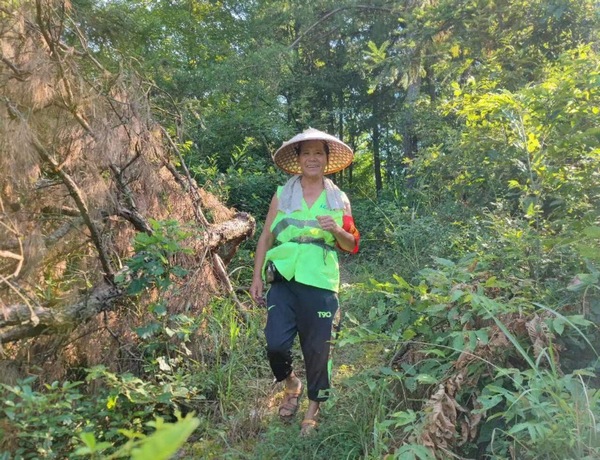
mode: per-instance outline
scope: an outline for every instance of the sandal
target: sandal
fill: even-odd
[[[311,435],[315,430],[318,425],[317,421],[313,419],[304,419],[301,424],[300,436],[305,437]]]
[[[278,411],[281,418],[285,420],[288,420],[295,416],[299,406],[299,399],[302,393],[302,384],[297,390],[291,390],[285,389],[285,395],[282,403],[279,407]],[[282,414],[283,410],[287,412],[286,414]]]

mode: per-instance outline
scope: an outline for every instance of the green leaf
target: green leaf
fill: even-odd
[[[508,430],[508,434],[515,434],[525,430],[529,430],[530,436],[532,433],[532,423],[528,422],[524,422],[522,423],[518,423],[514,425]],[[533,434],[532,438],[536,436]]]
[[[87,447],[93,450],[95,448],[96,444],[96,439],[93,433],[89,432],[83,432],[80,434],[80,438],[84,443]]]
[[[148,286],[148,282],[146,278],[140,277],[142,278],[137,278],[132,280],[127,289],[128,294],[133,295],[137,294],[141,292]]]
[[[433,460],[436,458],[428,448],[424,446],[416,444],[404,444],[395,452],[394,458],[401,460],[413,460],[417,459],[422,460]]]
[[[486,345],[489,341],[488,331],[486,330],[477,330],[476,332],[475,330],[476,337],[480,340],[483,345]]]
[[[485,396],[482,395],[477,398],[477,401],[481,404],[480,408],[473,410],[474,413],[483,413],[491,409],[503,401],[504,398],[498,394],[493,395],[489,395]]]
[[[438,379],[428,374],[420,374],[416,376],[418,383],[427,384],[434,384],[438,383]]]
[[[183,277],[188,274],[188,270],[182,267],[178,266],[174,266],[171,270],[174,276],[179,277]]]
[[[576,325],[585,326],[585,327],[593,325],[593,322],[587,319],[582,315],[570,315],[565,317],[568,321],[569,322]]]
[[[454,291],[453,291],[450,298],[450,302],[454,302],[458,300],[464,295],[464,291],[460,290],[456,290]]]
[[[462,351],[464,348],[465,344],[464,337],[462,332],[456,332],[458,333],[454,333],[454,337],[452,343],[452,348],[456,350],[457,351]]]
[[[417,417],[416,414],[413,410],[408,410],[406,411],[401,411],[393,413],[390,417],[393,421],[396,428],[402,426],[415,422]]]
[[[552,326],[555,332],[556,332],[560,335],[562,335],[564,331],[565,322],[563,319],[559,318],[554,318],[552,321]]]
[[[161,325],[153,322],[144,327],[139,327],[135,329],[136,332],[140,338],[145,339],[151,338],[161,327]]]
[[[402,338],[406,341],[408,341],[414,338],[417,334],[413,329],[409,328],[410,329],[406,329],[402,334]]]
[[[416,391],[417,387],[417,382],[415,378],[411,377],[404,379],[404,383],[407,389],[412,392]]]
[[[443,258],[437,257],[433,257],[433,259],[437,264],[450,268],[452,268],[456,266],[456,264],[450,260]]]
[[[352,324],[356,325],[360,325],[360,323],[356,317],[352,314],[348,312],[345,312],[345,316]]]
[[[401,288],[408,289],[410,288],[410,284],[407,282],[400,276],[396,274],[394,274],[392,275],[394,279]]]

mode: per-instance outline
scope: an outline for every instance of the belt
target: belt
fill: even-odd
[[[327,256],[329,251],[335,249],[334,245],[327,244],[324,239],[305,236],[293,238],[288,242],[294,242],[300,244],[310,244],[315,245],[320,247],[324,250],[323,253],[323,260],[326,265],[327,261]]]
[[[332,250],[336,248],[332,245],[326,243],[324,239],[304,236],[298,237],[290,239],[289,242],[293,242],[301,244],[312,244],[320,247],[326,250]]]

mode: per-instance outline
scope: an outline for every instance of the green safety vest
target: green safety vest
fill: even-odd
[[[265,262],[272,260],[280,274],[288,280],[294,278],[297,282],[333,291],[338,292],[340,279],[338,258],[335,238],[330,232],[322,230],[316,218],[317,215],[331,215],[338,225],[342,226],[343,218],[343,210],[329,210],[325,191],[323,191],[310,209],[302,199],[302,209],[289,214],[279,211],[274,220],[270,229],[275,239],[275,245],[266,253]],[[277,197],[281,195],[283,187],[279,186],[277,192]]]

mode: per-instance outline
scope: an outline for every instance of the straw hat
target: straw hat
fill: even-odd
[[[291,174],[301,174],[301,171],[297,156],[297,146],[300,142],[312,140],[321,140],[327,142],[329,149],[328,163],[325,170],[324,174],[331,174],[339,171],[345,168],[351,164],[353,160],[353,152],[350,147],[335,137],[326,133],[313,128],[308,128],[303,132],[295,136],[282,144],[280,148],[273,154],[273,160],[278,167],[284,171]]]

